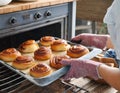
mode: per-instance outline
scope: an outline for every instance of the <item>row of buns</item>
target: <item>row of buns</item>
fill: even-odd
[[[38,78],[43,77],[47,75],[51,74],[52,70],[52,68],[58,69],[63,67],[63,65],[59,62],[63,59],[65,59],[69,58],[69,57],[65,55],[55,56],[51,57],[49,61],[49,65],[43,62],[39,62],[35,61],[35,60],[32,56],[24,55],[18,55],[20,56],[16,56],[16,58],[12,61],[10,62],[13,67],[19,70],[24,70],[29,69],[29,74],[34,77]]]
[[[6,62],[13,62],[13,61],[23,55],[22,54],[22,53],[17,50],[18,49],[13,48],[10,48],[6,49],[1,52],[0,53],[0,59]],[[47,60],[52,58],[50,57],[54,56],[52,54],[52,50],[51,52],[50,48],[42,46],[41,47],[36,50],[35,50],[33,58],[36,60],[41,61]],[[69,56],[71,58],[75,58],[80,57],[88,53],[90,51],[84,48],[85,47],[77,46],[71,46],[67,51],[66,56]]]
[[[62,39],[55,40],[55,38],[51,36],[43,36],[45,37],[41,37],[39,41],[40,45],[48,47],[49,45],[51,48],[51,50],[56,51],[63,51],[67,50],[67,45],[68,45],[66,41]],[[39,48],[38,42],[37,44],[35,41],[36,40],[28,40],[26,41],[21,44],[20,44],[19,48],[18,48],[20,52],[25,53],[29,53],[33,52]]]
[[[59,39],[55,40],[54,37],[50,36],[45,36],[40,39],[40,44],[42,45],[40,45],[36,42],[34,41],[36,40],[28,40],[24,42],[21,44],[20,45],[18,48],[18,50],[17,50],[14,48],[10,48],[3,50],[0,54],[0,59],[2,59],[4,61],[13,61],[13,59],[14,59],[18,56],[22,55],[22,53],[34,53],[34,58],[37,60],[45,60],[50,59],[51,55],[52,55],[52,51],[59,52],[67,51],[66,52],[66,54],[72,58],[77,58],[82,56],[88,53],[89,53],[89,52],[88,48],[82,45],[78,45],[70,46],[65,40],[61,39]],[[51,47],[46,47],[46,46],[50,46]]]
[[[16,59],[17,57],[22,55],[23,54],[16,49],[14,48],[9,48],[7,49],[6,49],[1,52],[0,53],[0,59],[6,62],[10,62]],[[52,52],[50,48],[42,46],[41,45],[38,49],[33,52],[34,54],[34,59],[41,61],[50,59],[52,56]],[[72,46],[66,51],[66,55],[67,55],[71,58],[78,58],[88,53],[89,53],[89,51],[86,47],[82,46]]]

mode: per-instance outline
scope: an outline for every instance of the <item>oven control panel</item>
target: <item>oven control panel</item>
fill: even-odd
[[[7,14],[0,15],[0,20],[3,20],[1,21],[0,22],[0,30],[2,29],[11,28],[15,28],[15,27],[24,25],[36,22],[40,22],[40,23],[44,22],[48,22],[52,20],[59,19],[57,18],[62,18],[68,15],[68,3],[66,3],[64,4],[58,5],[45,7],[33,9],[32,10],[28,10],[16,12],[11,13]]]

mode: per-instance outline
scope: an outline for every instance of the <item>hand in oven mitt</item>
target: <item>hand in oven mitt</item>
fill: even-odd
[[[100,35],[96,34],[82,33],[84,34],[80,34],[76,36],[71,39],[72,42],[79,43],[86,46],[91,46],[96,47],[102,49],[106,47],[109,48],[113,48],[113,46],[109,35]]]
[[[66,75],[62,77],[62,79],[67,80],[71,79],[72,78],[86,77],[87,76],[93,78],[95,80],[99,79],[100,77],[98,72],[97,69],[102,63],[97,62],[90,60],[83,60],[69,59],[65,59],[60,62],[65,66],[69,66],[68,65],[70,66],[69,72],[68,70],[67,74],[64,74]]]

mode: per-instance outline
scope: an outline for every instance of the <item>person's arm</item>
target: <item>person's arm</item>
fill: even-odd
[[[106,43],[106,48],[110,49],[110,48],[114,49],[114,45],[113,44],[110,36],[108,35]]]
[[[108,66],[102,63],[91,60],[83,59],[78,60],[74,59],[65,59],[61,61],[61,65],[62,64],[65,66],[69,65],[70,67],[69,71],[65,74],[62,78],[66,80],[69,79],[73,78],[86,77],[86,76],[90,77],[95,80],[103,79],[110,85],[118,90],[120,90],[120,72],[119,68],[113,67]]]
[[[120,70],[118,68],[110,67],[105,65],[101,65],[98,67],[98,71],[101,77],[109,84],[118,90],[120,90]]]

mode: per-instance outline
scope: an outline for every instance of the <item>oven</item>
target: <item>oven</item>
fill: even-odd
[[[73,16],[71,10],[72,3],[65,3],[65,4],[53,6],[46,7],[29,10],[17,12],[0,15],[0,20],[4,20],[0,22],[0,42],[1,42],[0,46],[0,50],[4,49],[5,48],[12,47],[16,47],[22,42],[26,40],[31,39],[39,40],[41,36],[50,35],[56,37],[57,37],[65,39],[70,39],[73,34],[75,33],[72,28],[74,22],[72,22]]]
[[[75,35],[75,18],[76,2],[74,1],[75,2],[71,2],[57,5],[38,8],[27,10],[9,13],[7,14],[1,14],[0,17],[0,51],[7,48],[13,47],[17,48],[21,43],[29,39],[39,40],[40,38],[40,37],[49,35],[52,36],[62,38],[68,40]],[[11,70],[0,63],[0,92],[7,93],[59,93],[63,92],[63,86],[60,81],[54,81],[57,82],[57,85],[54,83],[45,87],[40,88],[39,86],[35,85],[27,80],[22,76]]]

